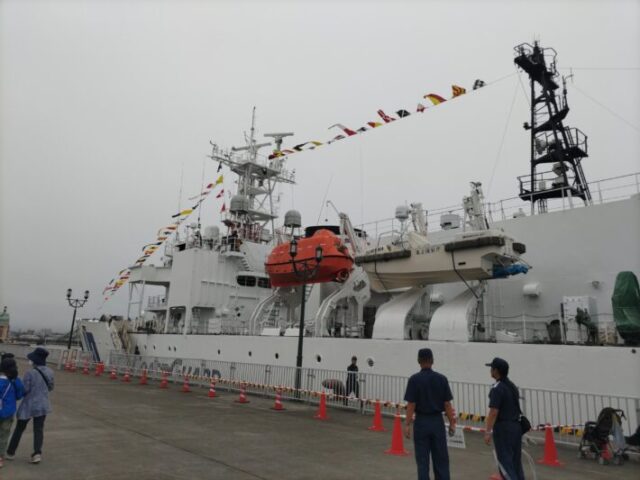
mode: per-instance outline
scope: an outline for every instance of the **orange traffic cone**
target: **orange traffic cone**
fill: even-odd
[[[117,375],[116,368],[114,367],[112,367],[110,374],[110,379],[113,380],[117,380]]]
[[[131,381],[129,370],[130,369],[126,369],[125,374],[123,378],[123,382],[128,383],[132,382]]]
[[[95,375],[96,377],[101,376],[102,372],[104,367],[103,362],[97,362],[95,368]]]
[[[89,375],[89,369],[88,362],[86,359],[84,362],[82,374],[87,375]]]
[[[181,388],[182,393],[189,393],[191,392],[188,379],[189,378],[188,375],[185,375],[184,378],[182,389]]]
[[[70,367],[70,371],[72,372],[76,372],[76,364],[75,360],[71,362]]]
[[[167,372],[164,372],[163,370],[161,380],[159,387],[159,388],[163,389],[167,389],[168,387],[168,378]]]
[[[279,387],[276,391],[275,402],[273,407],[272,408],[273,410],[280,411],[285,410],[281,400],[281,390]]]
[[[372,426],[369,427],[368,430],[373,431],[387,431],[384,427],[382,422],[381,407],[380,401],[376,400],[374,417]]]
[[[391,448],[383,453],[392,455],[405,456],[410,454],[404,449],[403,440],[402,425],[402,421],[399,413],[396,413],[394,420],[394,424],[392,434],[392,441]]]
[[[246,396],[246,384],[242,382],[240,389],[240,391],[239,398],[234,402],[243,404],[245,403],[249,403],[249,401]]]
[[[538,460],[538,463],[550,466],[554,466],[558,467],[563,465],[558,459],[557,451],[553,434],[553,428],[548,424],[545,428],[545,438],[544,455],[542,459]]]
[[[208,393],[208,397],[210,398],[214,398],[216,397],[215,384],[215,378],[212,377],[211,379],[209,392]]]
[[[143,369],[143,372],[139,382],[140,385],[146,385],[148,384],[147,369]]]
[[[322,391],[320,399],[320,403],[316,414],[313,418],[320,420],[328,420],[327,412],[326,407],[326,395],[324,391]]]

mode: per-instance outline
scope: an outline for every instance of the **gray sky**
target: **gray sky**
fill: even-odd
[[[69,286],[79,295],[87,287],[93,295],[82,316],[96,315],[103,286],[122,268],[130,264],[178,208],[181,171],[184,167],[183,198],[199,192],[202,166],[211,139],[224,146],[241,145],[253,105],[257,106],[259,131],[296,131],[292,144],[330,138],[337,133],[326,129],[337,121],[355,129],[377,118],[376,109],[414,111],[423,94],[434,92],[448,98],[454,83],[470,89],[475,78],[492,81],[514,73],[513,46],[537,38],[558,51],[559,68],[574,67],[574,83],[569,82],[570,124],[589,134],[590,157],[583,163],[588,180],[640,171],[640,3],[636,1],[373,2],[117,1],[0,1],[0,263],[0,304],[9,306],[13,328],[35,327],[68,328],[71,314],[64,295]],[[397,203],[420,200],[427,209],[459,203],[471,180],[481,180],[487,188],[495,164],[497,173],[487,197],[493,200],[517,195],[516,176],[528,172],[528,136],[521,126],[527,118],[527,102],[515,74],[482,90],[372,132],[290,158],[288,167],[297,171],[298,187],[284,189],[282,212],[293,205],[303,213],[303,223],[315,223],[330,179],[329,197],[357,223],[391,216]],[[203,209],[204,225],[218,222],[220,204],[211,197]],[[123,287],[106,310],[123,314],[126,292]],[[215,179],[215,164],[206,162],[207,179]],[[605,105],[634,126],[630,126],[592,100]],[[225,190],[232,189],[231,176],[226,177]],[[498,156],[506,126],[505,144]]]

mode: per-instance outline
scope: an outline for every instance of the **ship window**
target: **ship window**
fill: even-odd
[[[270,280],[267,278],[258,278],[258,287],[265,288],[271,288]]]
[[[279,353],[275,353],[275,358],[278,359],[279,359]]]
[[[221,350],[219,348],[217,352],[218,354],[219,356],[221,354]]]
[[[237,282],[239,286],[255,287],[256,285],[256,277],[243,275],[241,275],[237,277]]]
[[[321,363],[322,359],[321,355],[317,354],[316,357],[316,361],[319,363]]]
[[[252,351],[248,351],[248,356],[251,357],[252,355]]]
[[[375,363],[374,359],[370,357],[368,358],[367,358],[366,362],[369,367],[373,367]]]

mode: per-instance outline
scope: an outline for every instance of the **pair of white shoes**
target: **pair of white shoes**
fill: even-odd
[[[33,454],[30,459],[30,463],[36,464],[40,463],[42,458],[40,454]],[[14,460],[15,458],[15,454],[13,455],[6,453],[8,454],[5,454],[4,458],[0,457],[0,467],[4,466],[3,465],[3,461],[4,459],[9,460]]]

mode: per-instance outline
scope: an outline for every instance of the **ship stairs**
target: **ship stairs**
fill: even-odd
[[[526,43],[515,47],[516,56],[514,62],[529,76],[531,101],[530,110],[530,121],[524,124],[524,128],[531,133],[530,174],[518,177],[520,190],[519,195],[522,200],[531,202],[531,212],[535,213],[535,206],[537,202],[539,212],[546,212],[548,199],[568,198],[570,202],[573,197],[581,198],[586,204],[591,204],[591,194],[581,164],[582,159],[588,157],[587,136],[578,129],[565,126],[564,121],[569,112],[566,94],[566,78],[562,78],[562,96],[556,93],[560,86],[558,82],[559,75],[556,68],[556,52],[551,48],[541,48],[536,41],[533,46]]]

